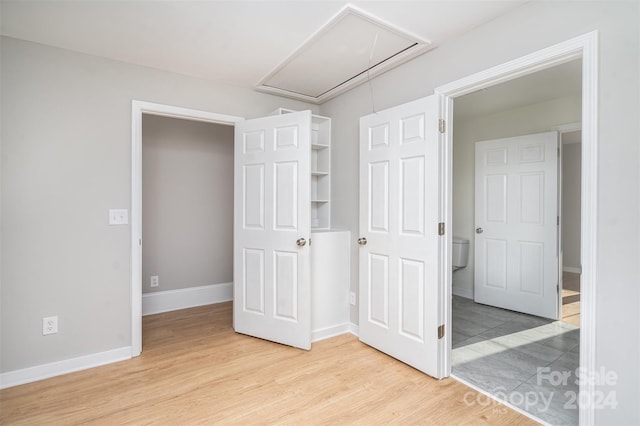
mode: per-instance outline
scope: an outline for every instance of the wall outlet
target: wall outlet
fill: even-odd
[[[109,225],[124,225],[128,224],[128,209],[109,209]]]
[[[45,335],[54,334],[58,332],[58,317],[56,316],[52,316],[50,317],[44,317],[42,320],[42,334]]]
[[[349,301],[350,299],[350,305],[355,306],[356,304],[356,293],[354,292],[350,292],[350,296]]]
[[[151,276],[150,279],[150,287],[158,287],[159,285],[159,277],[157,276]]]

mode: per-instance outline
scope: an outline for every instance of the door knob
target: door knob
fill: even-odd
[[[357,242],[359,245],[363,246],[367,244],[367,239],[363,237],[362,237],[358,239]]]
[[[301,247],[305,246],[306,242],[307,241],[303,238],[299,238],[296,242],[297,246]]]
[[[483,228],[479,227],[477,228],[476,228],[475,232],[478,234],[484,233],[482,232],[484,231]]]

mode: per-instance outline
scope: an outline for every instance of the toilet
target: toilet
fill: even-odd
[[[469,240],[464,238],[456,237],[454,235],[452,242],[452,266],[454,272],[459,269],[463,268],[467,266],[469,250]]]

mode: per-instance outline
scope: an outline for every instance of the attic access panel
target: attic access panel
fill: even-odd
[[[364,82],[369,78],[389,70],[429,50],[431,43],[355,8],[348,6],[343,9],[279,65],[259,82],[257,86],[258,90],[319,104]]]

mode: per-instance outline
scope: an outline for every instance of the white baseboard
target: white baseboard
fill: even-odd
[[[175,290],[162,291],[142,294],[142,316],[199,306],[230,301],[233,299],[233,283],[216,284]]]
[[[453,295],[463,297],[468,299],[472,299],[474,298],[473,294],[473,290],[471,289],[462,288],[452,287],[452,293]]]
[[[349,323],[349,332],[355,336],[358,337],[359,335],[359,327],[358,325],[353,323]]]
[[[577,267],[563,266],[563,272],[567,272],[581,274],[581,268],[579,267]]]
[[[345,323],[327,327],[322,329],[312,330],[312,342],[315,342],[333,337],[350,332],[350,323]]]
[[[120,361],[126,360],[131,358],[131,347],[124,347],[103,352],[69,359],[8,372],[0,374],[0,389],[7,388],[48,378],[91,368]]]

